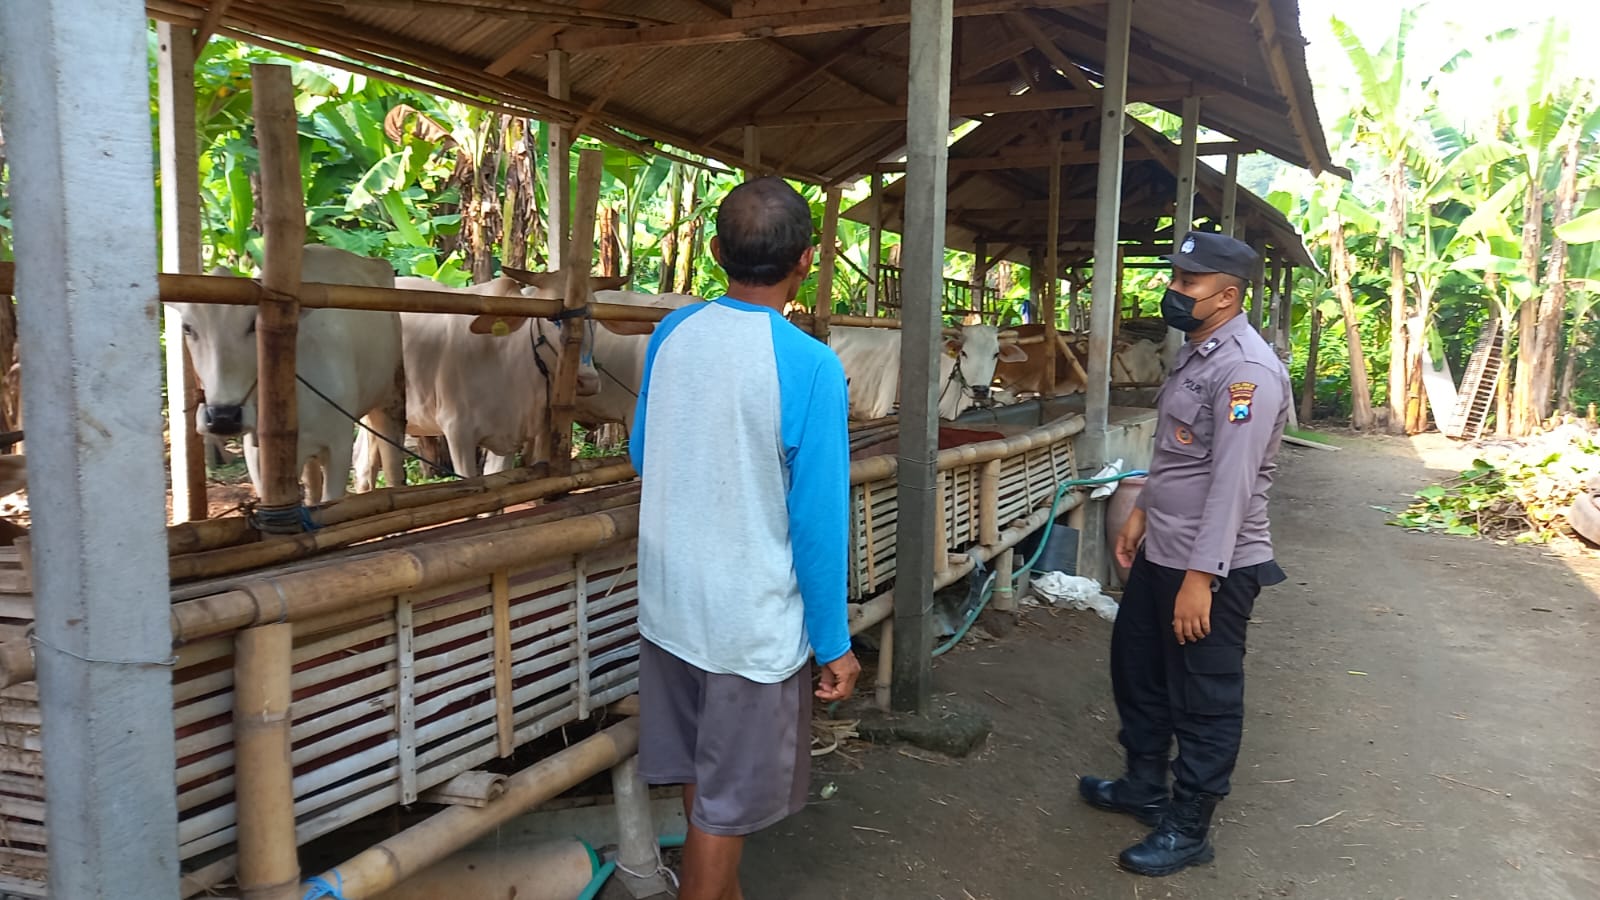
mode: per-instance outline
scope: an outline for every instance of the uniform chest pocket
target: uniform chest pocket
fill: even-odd
[[[1211,445],[1211,416],[1209,407],[1201,397],[1186,389],[1178,389],[1163,401],[1161,413],[1162,433],[1158,436],[1157,445],[1159,449],[1179,455],[1199,459],[1208,457]]]

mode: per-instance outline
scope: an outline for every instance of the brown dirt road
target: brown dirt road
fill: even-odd
[[[833,755],[819,762],[812,796],[831,781],[838,793],[752,841],[743,880],[749,900],[1028,900],[1050,898],[1229,900],[1288,897],[1300,900],[1591,900],[1600,896],[1600,600],[1600,558],[1553,558],[1536,549],[1401,532],[1372,506],[1400,507],[1409,493],[1464,466],[1471,457],[1435,436],[1418,440],[1350,440],[1339,454],[1286,449],[1274,497],[1275,539],[1290,582],[1267,591],[1258,603],[1250,640],[1247,731],[1233,795],[1219,810],[1218,862],[1163,880],[1136,878],[1114,868],[1115,852],[1142,834],[1136,822],[1083,807],[1074,792],[1078,774],[1111,772],[1120,764],[1106,662],[1110,626],[1087,613],[1036,611],[1006,640],[961,648],[935,664],[936,688],[992,715],[996,728],[985,749],[967,760],[949,761],[895,748],[868,748],[852,763]]]

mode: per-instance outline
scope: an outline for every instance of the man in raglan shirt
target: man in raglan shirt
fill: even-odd
[[[736,187],[720,205],[711,252],[728,275],[728,296],[677,310],[659,324],[649,345],[630,452],[642,480],[639,533],[641,773],[652,784],[682,784],[689,829],[683,864],[680,900],[743,900],[737,877],[744,837],[803,809],[809,786],[813,654],[822,670],[815,697],[827,703],[850,697],[861,668],[851,651],[846,609],[849,473],[846,379],[832,350],[790,324],[780,314],[809,272],[814,256],[810,210],[805,200],[779,178],[761,178]]]

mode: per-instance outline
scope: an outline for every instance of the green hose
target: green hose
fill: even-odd
[[[1043,554],[1054,526],[1060,501],[1071,488],[1101,485],[1120,481],[1127,478],[1149,474],[1143,470],[1133,470],[1100,478],[1076,479],[1063,482],[1053,498],[1049,516],[1046,521],[1039,545],[1024,565],[1015,568],[1011,579],[1013,588],[1033,567]],[[994,591],[995,573],[991,573],[982,593],[979,603],[952,637],[934,649],[932,656],[938,657],[953,649],[965,636],[992,598]]]
[[[577,900],[594,900],[616,869],[616,862],[614,858],[602,865],[595,871],[595,875],[579,896]],[[683,846],[686,836],[678,835],[659,837],[659,846],[664,849],[674,848]],[[598,860],[598,854],[590,847],[590,852],[593,859]]]

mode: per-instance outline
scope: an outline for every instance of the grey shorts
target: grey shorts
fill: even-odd
[[[808,665],[782,683],[762,684],[739,676],[708,673],[641,638],[639,685],[641,720],[639,759],[641,776],[650,784],[692,784],[696,790],[690,820],[697,829],[716,836],[742,836],[761,830],[803,809],[808,797],[810,769],[811,669]]]

